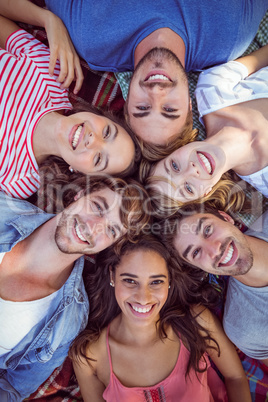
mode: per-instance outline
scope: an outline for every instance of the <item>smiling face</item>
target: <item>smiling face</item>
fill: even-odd
[[[150,250],[137,249],[125,254],[122,258],[119,265],[115,268],[115,274],[111,273],[111,279],[114,280],[115,290],[115,296],[118,304],[122,311],[124,317],[137,325],[142,325],[156,322],[159,318],[159,313],[166,301],[168,296],[168,289],[169,283],[168,272],[165,260],[157,252]]]
[[[121,202],[121,196],[107,187],[100,190],[94,191],[91,195],[82,196],[74,202],[59,215],[59,221],[56,228],[55,237],[55,241],[58,247],[63,253],[72,254],[94,254],[108,247],[121,237],[127,231],[122,225],[119,213]]]
[[[221,213],[225,220],[223,220],[211,214],[197,214],[183,218],[179,224],[177,232],[173,243],[175,248],[183,260],[207,272],[218,275],[242,275],[247,273],[253,265],[253,256],[245,236],[238,228],[234,226],[232,218],[223,212]]]
[[[142,140],[156,144],[165,145],[169,139],[180,132],[185,124],[188,113],[190,109],[190,100],[187,77],[179,60],[170,50],[163,48],[154,48],[139,62],[135,70],[131,81],[127,103],[129,123],[132,128],[135,132]]]
[[[83,173],[92,173],[103,172],[111,174],[119,173],[127,169],[134,157],[135,151],[134,143],[130,136],[123,128],[106,117],[97,115],[89,112],[83,112],[60,118],[60,125],[57,129],[59,137],[60,156],[74,169]]]
[[[176,150],[170,155],[158,163],[150,175],[155,178],[154,184],[154,188],[161,193],[164,193],[171,198],[183,203],[195,200],[208,194],[212,188],[220,179],[224,171],[225,156],[223,152],[220,148],[202,141],[194,141]]]

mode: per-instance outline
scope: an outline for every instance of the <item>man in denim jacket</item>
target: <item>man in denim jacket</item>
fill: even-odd
[[[75,201],[57,215],[46,213],[29,202],[11,198],[0,191],[0,320],[1,324],[0,335],[0,401],[21,401],[37,389],[40,384],[46,380],[56,367],[60,366],[67,355],[70,344],[87,323],[89,304],[82,277],[84,262],[83,254],[93,254],[102,250],[111,245],[124,235],[129,235],[131,224],[136,230],[137,220],[142,223],[145,216],[141,210],[141,204],[139,200],[134,205],[130,200],[140,195],[139,186],[128,186],[122,179],[90,179],[90,183],[75,195]]]

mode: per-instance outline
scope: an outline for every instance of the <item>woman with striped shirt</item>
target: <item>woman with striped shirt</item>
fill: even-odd
[[[6,18],[0,16],[1,29],[0,36],[0,95],[0,189],[16,198],[27,198],[37,191],[40,182],[39,173],[39,166],[48,156],[53,155],[62,158],[72,169],[86,174],[98,172],[123,176],[131,173],[134,167],[137,152],[137,148],[132,138],[132,134],[108,116],[94,112],[81,112],[67,115],[65,111],[72,111],[72,106],[68,98],[68,92],[59,81],[60,68],[58,60],[52,76],[49,67],[50,54],[49,49],[28,33]]]

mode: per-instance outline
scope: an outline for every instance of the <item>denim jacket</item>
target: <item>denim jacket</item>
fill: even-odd
[[[53,370],[62,364],[67,355],[70,344],[85,327],[87,322],[89,310],[89,304],[82,277],[84,262],[84,256],[76,261],[71,274],[65,283],[58,292],[49,309],[45,318],[35,325],[29,333],[10,351],[0,357],[0,401],[21,401],[32,393],[49,377]],[[0,252],[8,252],[14,245],[28,236],[38,227],[54,216],[46,213],[28,202],[12,198],[0,191]]]

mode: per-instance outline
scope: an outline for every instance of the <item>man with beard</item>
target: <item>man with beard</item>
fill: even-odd
[[[249,229],[244,234],[235,226],[232,218],[224,212],[204,208],[200,213],[200,206],[184,206],[179,212],[161,224],[161,237],[174,256],[180,268],[190,275],[198,268],[209,273],[217,275],[230,275],[225,305],[223,321],[225,332],[235,345],[248,356],[259,360],[268,366],[268,317],[267,313],[268,293],[268,272],[267,268],[268,254],[268,211]]]
[[[70,344],[86,325],[89,311],[88,299],[85,289],[82,276],[85,254],[94,254],[110,246],[124,237],[132,238],[133,230],[138,231],[149,221],[144,212],[142,195],[146,195],[135,181],[129,186],[121,179],[91,178],[74,197],[75,200],[57,215],[47,214],[29,202],[11,198],[0,191],[0,323],[0,401],[21,401],[35,391],[66,358]],[[78,187],[76,182],[66,190],[65,199],[70,199],[71,195]]]
[[[61,60],[62,71],[59,78],[66,85],[70,84],[75,74],[79,81],[81,77],[77,56],[73,51],[70,39],[79,54],[93,70],[118,72],[134,70],[126,106],[126,117],[131,127],[143,142],[166,146],[192,128],[191,107],[186,72],[195,71],[239,57],[247,48],[256,34],[259,24],[267,9],[267,0],[226,0],[222,1],[212,0],[194,0],[190,1],[178,0],[148,0],[142,3],[135,0],[100,1],[78,0],[45,0],[48,10],[40,8],[26,0],[12,0],[8,1],[0,0],[0,13],[11,19],[38,24],[46,28],[48,36],[53,66],[57,57]],[[70,34],[69,38],[60,18]]]

